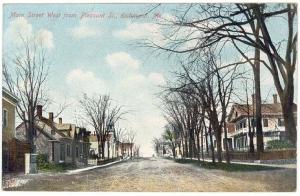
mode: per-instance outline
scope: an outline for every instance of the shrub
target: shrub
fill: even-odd
[[[47,167],[48,163],[49,165],[48,161],[48,158],[46,154],[38,154],[37,157],[37,168],[40,169]]]
[[[267,144],[267,149],[279,149],[290,148],[294,148],[295,146],[293,144],[286,140],[271,140],[273,141],[268,141]]]
[[[53,163],[49,163],[48,160],[47,155],[43,154],[39,154],[37,157],[37,166],[38,170],[45,171],[50,171],[61,172],[72,169],[74,169],[77,167],[73,164],[67,163],[61,163],[57,164]]]

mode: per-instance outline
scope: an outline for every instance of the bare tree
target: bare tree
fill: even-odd
[[[33,143],[33,139],[36,133],[35,126],[35,115],[37,105],[44,105],[48,103],[49,99],[46,94],[46,83],[48,76],[49,67],[46,50],[34,40],[21,37],[22,42],[22,46],[19,50],[13,59],[13,65],[10,65],[10,62],[3,60],[3,75],[4,83],[10,91],[18,97],[20,101],[18,103],[16,111],[19,117],[25,125],[27,140],[30,144],[30,151],[34,153]]]
[[[249,47],[256,51],[254,58],[248,58],[247,62],[253,62],[253,68],[256,85],[257,106],[256,113],[258,141],[258,152],[263,151],[263,143],[261,123],[260,98],[260,89],[259,68],[261,64],[267,68],[272,76],[278,94],[280,98],[285,124],[285,128],[288,134],[288,138],[292,143],[296,144],[296,126],[294,112],[294,74],[297,61],[297,31],[295,27],[297,20],[297,4],[290,4],[285,4],[191,4],[188,6],[182,6],[184,10],[180,11],[176,10],[180,15],[176,17],[176,21],[169,21],[169,28],[174,30],[164,37],[170,43],[163,45],[149,41],[145,45],[155,49],[163,50],[167,52],[180,54],[187,53],[191,58],[197,53],[204,51],[209,47],[214,46],[218,49],[222,49],[226,46],[234,44],[239,51],[238,47]],[[273,33],[268,25],[269,21],[277,20],[280,17],[284,18],[286,23],[286,37],[282,37],[282,40],[276,40],[272,34]],[[260,58],[260,52],[264,53],[267,57],[268,63]],[[193,47],[184,47],[186,43],[194,43]],[[186,29],[186,34],[179,36]],[[250,27],[250,32],[246,29]]]
[[[88,97],[85,93],[83,99],[79,101],[84,114],[82,117],[87,123],[93,127],[97,137],[98,145],[98,151],[103,160],[105,157],[105,151],[104,153],[105,146],[105,142],[107,141],[111,126],[113,126],[117,122],[122,119],[122,117],[126,112],[122,111],[122,107],[117,105],[113,106],[109,95],[99,95],[95,97]]]
[[[160,139],[155,137],[154,139],[153,137],[152,143],[153,141],[153,146],[156,154],[159,156],[159,153],[161,149],[161,140]]]
[[[136,136],[136,132],[131,129],[129,129],[131,130],[127,132],[127,139],[130,145],[130,157],[134,156],[133,155],[133,147],[135,140]]]

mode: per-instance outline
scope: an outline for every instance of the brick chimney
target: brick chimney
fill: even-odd
[[[256,97],[255,96],[257,95],[253,94],[252,95],[252,104],[254,108],[256,104]]]
[[[277,96],[277,94],[273,94],[273,103],[276,104],[278,103]]]
[[[49,119],[52,123],[53,121],[53,112],[49,112]]]
[[[42,117],[42,112],[43,106],[41,105],[37,105],[36,111],[37,109],[37,115],[38,117]]]
[[[59,124],[62,124],[62,118],[60,116],[59,120]]]

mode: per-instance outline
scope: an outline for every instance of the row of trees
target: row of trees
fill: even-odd
[[[216,140],[217,156],[218,161],[222,162],[222,133],[224,132],[226,141],[227,141],[226,122],[228,108],[234,87],[234,81],[238,79],[241,75],[236,69],[218,69],[221,60],[209,49],[204,57],[200,58],[189,65],[182,64],[183,71],[176,74],[176,82],[171,83],[165,88],[161,98],[163,104],[164,116],[168,123],[162,138],[171,145],[174,158],[175,156],[175,147],[183,148],[182,157],[197,157],[200,161],[200,154],[204,159],[204,154],[203,150],[204,140],[206,145],[211,144],[205,148],[211,150],[213,162],[215,161],[213,136]],[[228,147],[225,141],[225,148],[228,155]],[[229,156],[225,156],[227,161],[229,162]]]
[[[255,105],[255,127],[257,139],[257,150],[260,154],[264,149],[263,140],[261,106],[261,87],[260,74],[261,66],[265,67],[271,75],[281,103],[285,127],[289,141],[296,145],[296,125],[293,111],[294,103],[294,76],[297,60],[297,4],[223,4],[217,3],[215,4],[192,4],[179,6],[174,13],[175,17],[163,24],[168,30],[163,32],[167,43],[163,45],[150,41],[146,41],[146,46],[161,52],[171,54],[188,59],[188,63],[183,64],[183,73],[177,73],[177,85],[168,88],[167,98],[164,98],[164,102],[168,107],[167,118],[170,125],[176,124],[176,130],[181,130],[185,142],[189,140],[193,142],[191,135],[203,124],[208,124],[208,134],[213,130],[216,140],[218,162],[221,158],[221,145],[220,141],[222,129],[227,130],[225,121],[227,114],[226,110],[230,101],[233,88],[233,81],[242,74],[234,71],[249,65],[252,67],[254,81]],[[220,58],[227,49],[236,51],[243,58],[229,64],[216,63],[216,59]],[[285,26],[280,27],[286,32],[285,36],[278,38],[276,31],[272,25],[280,20]],[[193,123],[193,116],[199,113],[203,114]],[[193,148],[190,143],[189,151],[193,153]],[[228,153],[227,141],[224,148]],[[192,110],[194,114],[184,114]],[[173,104],[177,102],[176,106],[168,106]],[[220,57],[216,58],[216,54],[220,54]],[[199,106],[192,106],[194,102]],[[201,116],[204,120],[200,122]],[[226,130],[224,134],[226,139]],[[177,124],[180,119],[181,123]]]

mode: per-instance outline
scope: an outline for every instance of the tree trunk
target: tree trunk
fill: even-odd
[[[260,71],[259,62],[258,60],[258,64],[255,65],[254,77],[255,83],[255,111],[256,127],[257,145],[257,150],[258,154],[264,151],[263,133],[262,126],[261,104],[261,98],[260,79]],[[259,51],[257,48],[255,51],[255,58],[259,60]]]
[[[249,151],[250,153],[254,153],[254,144],[253,140],[254,132],[254,124],[250,122],[250,109],[248,97],[247,89],[246,90],[247,99],[246,97],[247,104],[246,102],[247,106],[247,112],[248,128],[249,144]],[[253,113],[252,115],[254,116],[254,112],[252,109]],[[247,88],[247,86],[245,87]]]
[[[103,161],[105,158],[105,151],[104,153],[105,149],[105,142],[102,141],[101,144],[101,153]]]
[[[297,142],[297,134],[295,118],[293,111],[294,90],[293,80],[293,76],[289,76],[288,81],[286,85],[286,88],[283,95],[281,96],[280,97],[282,109],[284,120],[285,129],[286,131],[288,140],[296,146]]]
[[[28,118],[28,130],[26,130],[27,132],[27,139],[30,145],[30,153],[35,153],[34,145],[33,136],[34,130],[35,128],[34,123],[35,125],[34,120],[34,109],[31,108],[31,107],[27,110],[29,111]]]
[[[225,145],[226,159],[226,163],[229,164],[230,164],[230,158],[228,144],[227,133],[227,129],[226,122],[224,122],[224,131],[225,141]]]
[[[185,153],[184,153],[186,158],[187,156],[188,158],[188,148],[187,137],[185,134],[185,143],[184,141],[185,145]]]
[[[209,126],[209,130],[208,133],[209,131],[210,142],[210,146],[212,154],[212,162],[215,163],[215,159],[214,150],[213,140],[211,130],[211,126]]]
[[[109,141],[107,141],[107,154],[108,152],[107,159],[111,158],[110,157],[110,148]]]
[[[194,152],[193,147],[193,141],[194,143],[193,138],[194,132],[193,134],[193,129],[189,129],[189,156],[192,160]]]
[[[208,139],[207,127],[204,125],[205,131],[205,136],[206,148],[206,152],[209,157],[209,152]]]
[[[201,154],[203,162],[204,162],[204,156],[203,143],[203,127],[200,132],[201,136]]]
[[[102,155],[101,153],[100,155],[101,149],[101,144],[99,140],[98,143],[98,157],[99,159]]]
[[[217,130],[219,131],[215,131],[215,134],[217,146],[217,158],[219,163],[223,162],[222,161],[222,141],[221,141],[222,139],[221,134],[221,130]]]
[[[175,146],[173,144],[172,149],[173,158],[176,159],[176,155]]]
[[[199,163],[200,161],[200,142],[199,133],[196,134],[197,140],[197,156]]]
[[[255,48],[255,59],[253,69],[255,85],[255,110],[256,128],[257,144],[257,148],[258,156],[260,156],[260,153],[264,151],[263,133],[262,126],[261,104],[261,97],[260,78],[260,50],[257,48]],[[259,39],[260,26],[258,21],[255,33],[255,38],[258,43]]]
[[[253,137],[253,133],[255,133],[251,130],[252,128],[252,124],[251,126],[249,114],[248,115],[248,119],[247,117],[248,123],[248,128],[249,144],[249,151],[250,153],[254,153],[254,148]],[[249,113],[249,109],[248,108],[248,113]],[[247,106],[249,107],[248,103]]]

